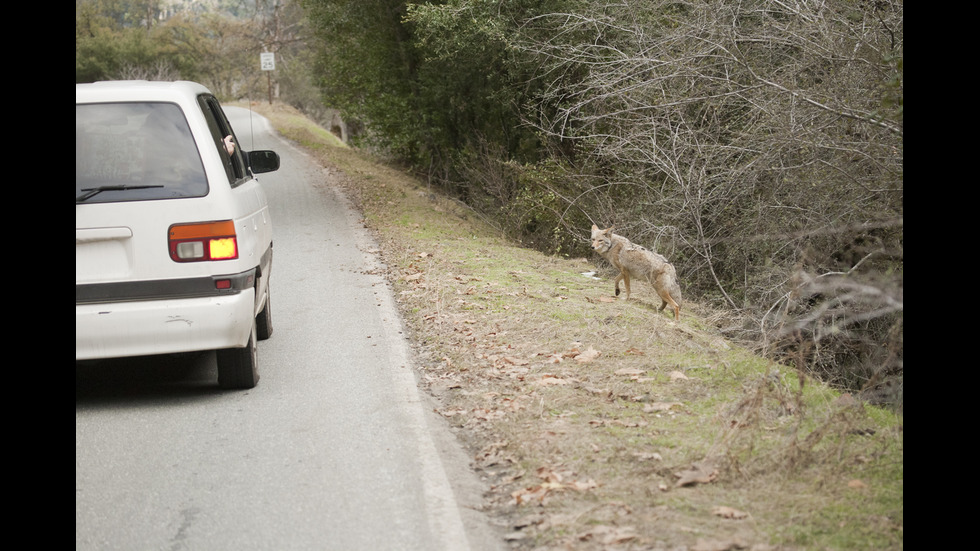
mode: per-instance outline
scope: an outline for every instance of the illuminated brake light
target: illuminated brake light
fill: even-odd
[[[218,260],[232,260],[238,258],[237,238],[233,220],[224,221],[173,225],[168,229],[168,241],[170,256],[176,262],[188,262]]]
[[[212,239],[210,241],[210,256],[212,260],[217,260],[234,259],[238,257],[237,248],[237,243],[235,237],[228,238]]]

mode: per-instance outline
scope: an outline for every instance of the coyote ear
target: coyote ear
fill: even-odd
[[[599,230],[600,229],[596,226],[598,225],[593,224],[592,226],[592,230],[595,231]]]

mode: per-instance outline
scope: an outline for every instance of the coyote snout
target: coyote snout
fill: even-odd
[[[675,268],[664,257],[641,246],[630,242],[627,238],[613,233],[613,228],[602,230],[593,224],[591,236],[593,249],[620,271],[615,280],[615,295],[620,295],[619,282],[623,280],[626,294],[621,298],[628,301],[630,294],[630,277],[646,280],[651,284],[662,300],[660,311],[663,311],[669,304],[674,312],[675,319],[679,319],[681,295]]]

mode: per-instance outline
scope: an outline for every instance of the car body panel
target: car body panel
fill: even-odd
[[[79,124],[79,113],[93,103],[166,103],[178,106],[185,118],[207,180],[207,191],[203,196],[126,200],[119,191],[81,201],[76,195],[76,360],[245,347],[255,319],[267,302],[272,256],[272,224],[265,193],[260,182],[245,169],[233,174],[216,129],[229,123],[206,87],[193,83],[114,82],[76,85],[76,194],[83,194],[79,173],[89,136]],[[167,233],[172,225],[233,220],[238,252],[236,259],[178,262],[170,256]],[[238,284],[247,279],[250,287],[204,290],[200,282],[216,281],[224,275]],[[236,151],[240,159],[247,161],[247,153]],[[118,157],[134,157],[128,151]]]
[[[76,304],[76,360],[100,359],[211,350],[234,347],[247,340],[252,326],[250,321],[254,316],[255,293],[253,288],[242,292],[222,297],[209,297],[86,304]]]

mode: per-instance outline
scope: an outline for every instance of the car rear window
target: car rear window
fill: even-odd
[[[109,202],[198,197],[208,194],[208,184],[201,158],[183,113],[176,104],[148,102],[144,103],[116,103],[76,104],[76,202]]]

